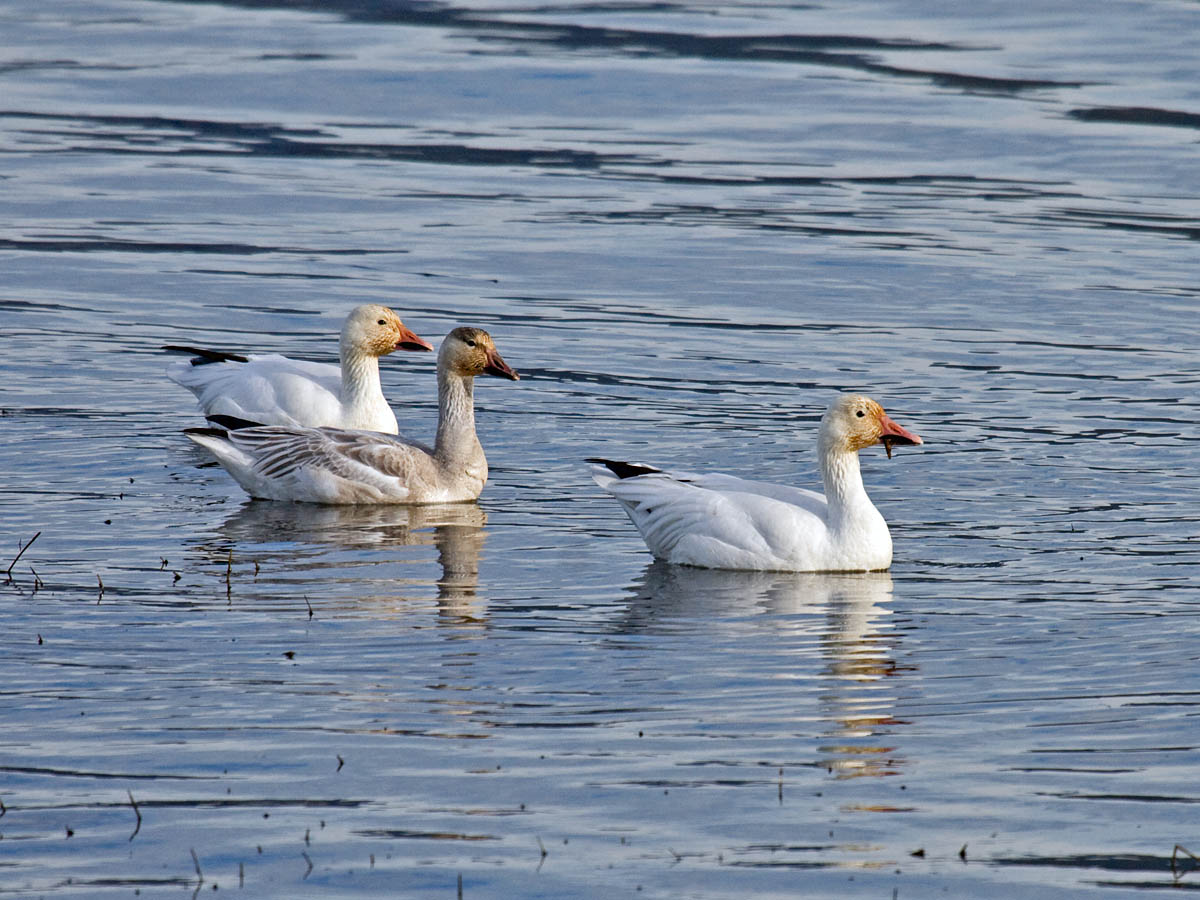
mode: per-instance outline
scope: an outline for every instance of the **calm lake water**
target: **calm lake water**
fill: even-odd
[[[1200,6],[1192,2],[940,2],[447,4],[341,0],[227,3],[11,0],[0,9],[0,569],[39,534],[0,586],[0,896],[72,898],[198,896],[455,898],[474,898],[1114,897],[1199,888],[1200,724],[1199,238]],[[480,380],[476,401],[493,477],[477,505],[423,509],[330,509],[252,502],[179,433],[201,422],[190,394],[165,379],[166,342],[334,359],[341,317],[361,301],[386,302],[430,340],[463,323],[486,327],[522,381]],[[867,390],[927,445],[863,453],[867,488],[892,525],[896,560],[890,575],[806,576],[723,573],[655,565],[619,507],[588,480],[584,456],[629,458],[813,486],[815,424],[832,395]],[[432,436],[436,414],[431,357],[399,353],[383,361],[383,381],[407,434]]]

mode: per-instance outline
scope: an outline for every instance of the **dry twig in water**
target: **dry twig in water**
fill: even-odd
[[[136,827],[129,837],[128,841],[132,841],[133,839],[140,830],[142,822],[142,816],[138,806],[130,790],[127,790],[128,797],[136,816]]]
[[[6,571],[6,575],[9,582],[11,582],[11,572],[16,563],[37,538],[40,537],[41,531],[39,531],[23,546],[21,546],[19,552],[10,564]]]

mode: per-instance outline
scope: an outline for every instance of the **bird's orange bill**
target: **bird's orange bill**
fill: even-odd
[[[885,414],[880,416],[880,440],[884,445],[888,458],[891,458],[893,445],[920,445],[924,443],[921,437],[897,424]]]
[[[520,378],[519,374],[509,366],[494,348],[487,351],[487,364],[484,370],[484,374],[516,380]]]
[[[427,341],[414,333],[406,327],[401,327],[400,336],[395,349],[410,351],[433,351],[434,347]]]

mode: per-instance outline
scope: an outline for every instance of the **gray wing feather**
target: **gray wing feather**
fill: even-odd
[[[228,440],[253,458],[255,472],[266,478],[283,479],[305,468],[315,468],[349,480],[399,479],[411,488],[414,481],[427,481],[434,470],[434,462],[428,448],[379,433],[330,428],[294,428],[286,426],[268,426],[228,432]]]

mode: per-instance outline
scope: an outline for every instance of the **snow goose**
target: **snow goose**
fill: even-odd
[[[648,466],[591,458],[593,479],[620,502],[656,558],[669,562],[708,568],[808,572],[845,572],[887,570],[892,562],[892,542],[886,522],[864,492],[857,451],[882,442],[890,458],[893,444],[920,445],[923,439],[892,421],[879,404],[865,396],[849,394],[837,397],[822,418],[818,439],[819,464],[825,495],[799,488],[746,480],[723,474],[694,474],[663,471]]]
[[[397,421],[381,390],[378,359],[398,349],[433,351],[432,345],[409,330],[393,310],[380,305],[366,304],[357,307],[347,316],[340,335],[340,366],[292,359],[278,354],[243,355],[168,344],[164,349],[195,354],[193,360],[174,364],[167,370],[170,378],[194,393],[205,416],[224,415],[264,424],[359,429],[397,434]]]
[[[473,377],[484,374],[518,380],[520,376],[500,357],[488,332],[460,326],[450,333],[440,347],[437,371],[439,418],[434,446],[365,430],[287,426],[263,426],[222,415],[209,417],[216,427],[186,429],[189,438],[209,450],[250,495],[257,498],[336,504],[422,504],[469,501],[477,498],[488,478],[487,462],[474,428]]]

